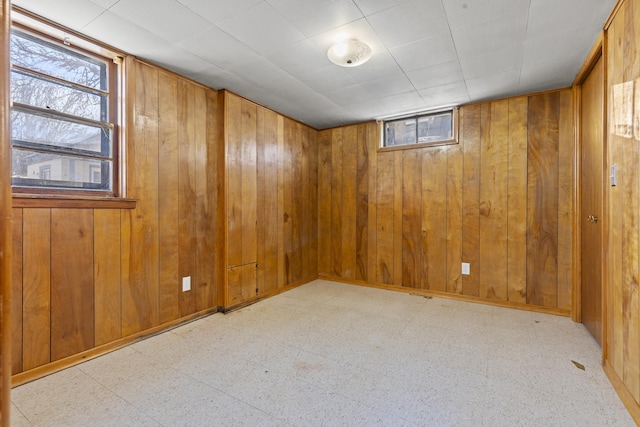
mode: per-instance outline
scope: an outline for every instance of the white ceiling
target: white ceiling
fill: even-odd
[[[528,93],[570,85],[617,0],[55,0],[12,0],[14,4],[113,46],[217,89],[225,88],[319,129],[425,109]],[[330,45],[341,38],[358,38],[371,46],[373,55],[370,61],[358,68],[342,68],[331,63],[325,54]]]

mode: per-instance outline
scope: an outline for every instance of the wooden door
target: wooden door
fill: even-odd
[[[580,221],[581,233],[581,310],[582,322],[601,345],[602,333],[602,243],[603,181],[603,70],[602,59],[599,59],[582,85],[581,112],[581,217]]]

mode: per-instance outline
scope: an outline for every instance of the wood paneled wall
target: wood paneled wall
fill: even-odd
[[[618,178],[617,187],[605,186],[605,192],[608,199],[608,221],[605,225],[608,243],[605,263],[608,271],[607,278],[605,316],[605,366],[635,419],[640,423],[640,306],[638,285],[640,265],[639,243],[640,236],[640,58],[638,38],[640,34],[640,0],[624,0],[621,4],[607,31],[607,40],[608,142],[608,165],[617,164]]]
[[[378,149],[380,137],[376,123],[352,125],[323,131],[318,134],[319,271],[322,276],[400,287],[405,287],[543,307],[569,313],[571,302],[574,133],[573,96],[570,89],[466,106],[460,109],[460,144],[391,151]],[[461,275],[461,262],[470,262],[471,275]]]
[[[10,4],[9,0],[0,0],[0,51],[0,63],[3,70],[0,74],[0,91],[3,95],[0,101],[0,141],[4,141],[0,147],[0,426],[6,427],[10,426],[10,407],[11,353],[11,319],[10,315],[11,305],[11,270],[12,248],[11,226],[12,216],[11,181],[11,146],[6,142],[10,140],[9,118],[10,114],[9,95],[9,48]]]
[[[275,292],[291,285],[314,279],[317,275],[318,231],[317,189],[318,185],[316,136],[317,131],[231,93],[225,94],[225,124],[227,195],[227,267],[228,277],[227,306],[232,307]]]
[[[224,268],[222,262],[223,184],[219,173],[223,158],[221,101],[217,92],[136,60],[127,60],[129,108],[126,143],[127,197],[137,199],[136,209],[45,207],[13,208],[13,243],[16,255],[13,261],[13,374],[23,372],[84,351],[221,305],[218,289],[224,279]],[[181,292],[181,279],[191,275],[191,291]]]

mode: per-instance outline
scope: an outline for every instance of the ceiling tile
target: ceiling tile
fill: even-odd
[[[293,44],[305,38],[302,34],[280,15],[268,4],[263,2],[244,12],[232,18],[218,24],[220,28],[249,47],[253,50],[261,54],[267,54],[280,50],[285,47]]]
[[[83,0],[58,0],[54,1],[48,0],[13,0],[11,4],[22,7],[39,15],[46,17],[56,22],[73,29],[80,30],[87,24],[96,18],[105,11],[105,8],[94,3]],[[73,10],[73,14],[68,12]]]
[[[257,85],[262,85],[266,82],[270,82],[282,78],[288,74],[283,70],[263,57],[257,57],[257,58],[235,65],[227,70],[242,78]]]
[[[469,102],[469,97],[465,83],[462,81],[456,82],[431,88],[420,90],[419,92],[424,102],[424,108],[436,108],[453,105],[460,105]]]
[[[320,49],[308,39],[305,39],[292,45],[266,56],[271,62],[276,64],[291,74],[296,75],[307,74],[317,69],[326,67],[332,65],[328,58],[326,52]]]
[[[210,22],[216,24],[235,16],[249,9],[262,2],[264,0],[235,0],[231,1],[225,0],[177,0],[177,1],[206,19]]]
[[[405,72],[428,67],[453,60],[457,58],[456,50],[451,35],[448,33],[442,35],[390,49],[392,55]]]
[[[393,95],[376,99],[385,109],[388,112],[387,115],[398,115],[409,112],[419,110],[425,108],[425,102],[417,91],[411,91],[401,94]]]
[[[177,45],[166,45],[162,48],[143,56],[143,58],[163,67],[182,75],[189,77],[203,72],[212,66],[202,59],[191,53],[182,49]]]
[[[496,99],[506,97],[517,92],[519,80],[519,73],[516,71],[504,71],[506,72],[497,73],[493,75],[487,75],[477,78],[466,79],[466,84],[469,95],[472,101],[478,101],[490,99]]]
[[[443,3],[451,27],[477,27],[481,25],[485,25],[495,21],[511,19],[516,16],[522,16],[526,17],[529,12],[531,0],[502,0],[480,1],[458,0],[445,0]]]
[[[395,60],[388,51],[385,50],[372,55],[371,59],[361,66],[349,68],[347,70],[354,80],[360,82],[366,82],[378,79],[392,74],[401,75],[402,71]]]
[[[327,32],[318,35],[311,38],[311,41],[319,48],[326,53],[330,46],[334,43],[348,39],[357,39],[366,43],[372,50],[373,54],[387,50],[378,36],[369,24],[366,19],[362,18],[339,27]]]
[[[327,98],[338,105],[343,106],[356,103],[371,101],[373,98],[367,90],[358,84],[354,84],[352,85],[338,88],[324,93]]]
[[[317,9],[328,3],[330,3],[334,0],[265,0],[270,5],[279,13],[288,20],[298,17],[315,9]]]
[[[378,12],[385,10],[407,1],[408,0],[354,0],[355,3],[359,8],[365,16],[371,15]]]
[[[174,0],[121,0],[109,9],[109,11],[135,23],[139,26],[171,42],[179,41],[202,31],[212,24]]]
[[[356,83],[356,82],[347,71],[348,70],[338,66],[333,65],[299,76],[299,79],[315,90],[321,92],[327,92],[343,86],[348,86]]]
[[[90,0],[91,2],[96,4],[106,9],[110,8],[112,6],[120,0]]]
[[[532,0],[528,26],[528,32],[532,35],[541,35],[545,34],[550,35],[561,32],[566,32],[572,29],[588,28],[597,34],[602,28],[610,12],[616,4],[616,0],[590,0],[585,3],[585,0],[565,0],[561,1],[553,0]],[[582,13],[576,11],[586,11]]]
[[[181,42],[182,47],[206,61],[221,68],[227,69],[240,62],[244,62],[253,59],[258,58],[258,54],[253,51],[223,31],[216,27],[211,27],[203,32]]]
[[[291,22],[307,37],[312,37],[340,26],[364,17],[360,11],[351,0],[334,0],[328,3],[321,4],[317,7],[299,16],[292,18]]]
[[[527,15],[517,15],[505,20],[493,21],[487,25],[480,27],[464,27],[452,28],[452,33],[457,52],[460,57],[472,56],[491,51],[505,48],[511,46],[522,46],[527,30]]]
[[[106,11],[82,29],[83,33],[98,40],[102,41],[130,54],[142,57],[166,45],[167,41],[159,37],[123,18],[108,11]]]
[[[431,38],[436,36],[449,33],[449,28],[441,0],[411,0],[367,17],[368,21],[385,44],[388,49],[408,44],[422,39]]]
[[[457,60],[447,62],[430,67],[412,71],[407,73],[407,76],[416,89],[423,89],[440,86],[463,80],[463,74]]]
[[[495,50],[477,55],[460,58],[460,65],[466,79],[475,78],[487,75],[493,75],[505,71],[515,71],[519,70],[522,64],[522,46],[508,46],[508,47]]]
[[[388,75],[379,79],[369,81],[361,83],[363,88],[367,90],[370,94],[376,98],[379,98],[397,94],[405,93],[415,89],[411,82],[409,80],[402,72],[394,74]]]

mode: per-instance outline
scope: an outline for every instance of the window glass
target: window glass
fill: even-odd
[[[402,146],[416,144],[425,144],[456,143],[455,127],[455,115],[458,110],[452,109],[428,113],[413,116],[390,120],[384,122],[384,147]]]

